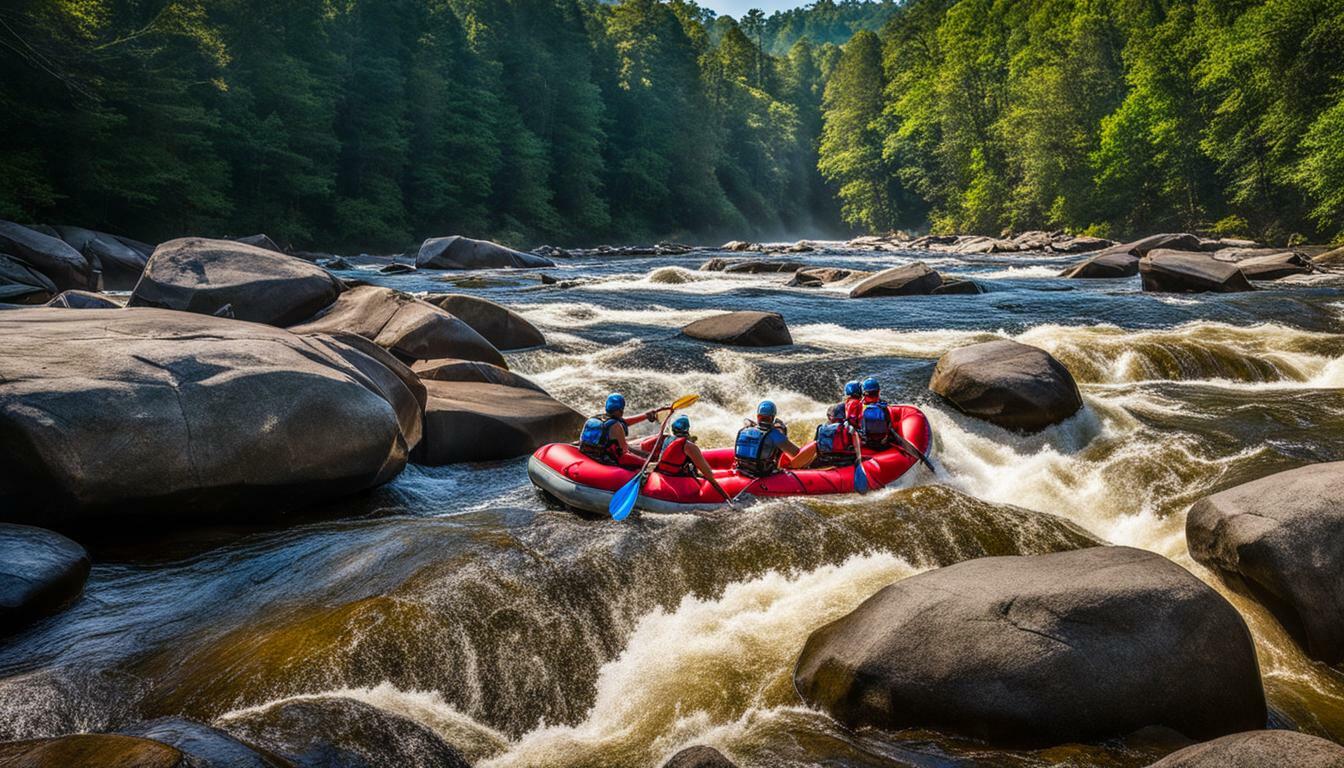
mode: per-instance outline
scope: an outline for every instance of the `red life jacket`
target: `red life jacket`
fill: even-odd
[[[665,446],[655,467],[655,471],[668,476],[694,476],[694,465],[686,452],[687,437],[676,437]]]
[[[846,420],[856,429],[860,429],[862,422],[862,416],[864,405],[864,400],[859,398],[850,398],[845,401],[845,406]]]

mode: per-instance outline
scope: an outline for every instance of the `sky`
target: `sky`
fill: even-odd
[[[808,0],[698,0],[699,5],[710,8],[721,15],[729,15],[738,18],[751,8],[761,8],[767,15],[777,10],[785,10],[808,4]]]

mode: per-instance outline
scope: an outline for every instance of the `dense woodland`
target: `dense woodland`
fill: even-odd
[[[802,10],[728,20],[680,0],[15,0],[0,10],[0,218],[81,224],[152,240],[186,233],[269,234],[283,243],[309,247],[398,249],[431,235],[463,233],[521,244],[781,236],[922,227],[969,232],[1053,227],[1115,236],[1167,227],[1288,238],[1344,235],[1344,0],[911,0],[907,3],[822,0]]]

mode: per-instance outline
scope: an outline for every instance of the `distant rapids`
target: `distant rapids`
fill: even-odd
[[[285,529],[230,531],[162,541],[138,531],[100,553],[83,602],[0,649],[0,739],[117,728],[149,717],[179,713],[217,723],[295,697],[350,696],[422,722],[484,766],[656,766],[683,746],[709,743],[756,765],[1048,765],[1067,759],[1121,766],[1152,762],[1142,747],[1106,744],[1045,753],[1005,751],[918,731],[870,739],[804,707],[791,686],[792,664],[811,630],[849,611],[882,586],[921,571],[977,556],[1045,552],[1101,541],[1155,550],[1223,589],[1186,555],[1184,510],[1209,491],[1303,463],[1344,458],[1344,278],[1315,276],[1244,294],[1168,296],[1139,293],[1137,281],[1063,281],[1051,277],[1075,257],[1018,254],[980,257],[850,251],[837,247],[799,257],[810,265],[875,270],[917,259],[985,287],[984,295],[848,300],[845,287],[790,288],[783,276],[699,271],[713,251],[675,258],[567,258],[547,273],[561,282],[542,285],[533,273],[490,273],[482,288],[459,289],[430,272],[390,276],[359,266],[341,275],[413,292],[469,291],[511,306],[545,332],[547,347],[507,355],[510,367],[586,414],[610,391],[623,391],[634,410],[657,407],[689,392],[702,396],[688,414],[702,446],[726,445],[761,398],[774,399],[796,442],[804,442],[848,379],[878,375],[889,400],[921,406],[934,426],[936,474],[918,468],[894,487],[860,498],[772,500],[739,513],[638,517],[620,525],[548,507],[525,478],[525,460],[434,468],[413,467],[377,492],[333,504],[321,518]],[[1047,349],[1073,371],[1086,407],[1065,423],[1026,438],[960,415],[926,389],[935,360],[951,347],[1006,337]],[[1229,593],[1255,634],[1273,720],[1344,740],[1344,676],[1308,661],[1257,606]],[[796,345],[783,351],[713,347],[682,337],[679,328],[692,321],[730,308],[779,311],[789,323]]]

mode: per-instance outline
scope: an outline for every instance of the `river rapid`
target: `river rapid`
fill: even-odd
[[[854,251],[838,246],[785,259],[872,271],[921,258],[945,275],[971,277],[988,290],[982,295],[849,300],[846,286],[789,289],[786,276],[698,272],[712,250],[676,258],[574,258],[546,272],[562,282],[543,286],[533,273],[417,273],[384,277],[368,265],[338,274],[412,292],[471,292],[513,307],[546,333],[547,347],[508,355],[509,365],[586,414],[611,391],[625,392],[633,410],[657,407],[689,392],[702,395],[689,413],[702,446],[726,445],[758,400],[769,396],[802,443],[848,379],[878,375],[889,401],[918,404],[933,423],[937,476],[919,467],[896,486],[860,498],[766,501],[739,513],[637,516],[623,523],[588,519],[546,505],[525,477],[525,460],[408,470],[376,492],[327,505],[281,529],[214,529],[169,537],[141,529],[94,547],[95,565],[80,603],[0,646],[0,739],[113,729],[159,715],[180,714],[218,724],[293,697],[350,696],[424,723],[482,766],[656,766],[681,747],[709,743],[745,766],[1136,765],[1144,765],[1170,749],[1138,739],[1037,751],[1002,750],[929,732],[851,732],[803,705],[791,686],[792,666],[808,634],[895,580],[970,557],[1070,549],[1095,540],[1150,549],[1173,559],[1230,596],[1254,634],[1274,722],[1344,741],[1344,675],[1306,659],[1264,610],[1228,590],[1187,555],[1183,531],[1186,507],[1212,491],[1306,463],[1344,459],[1344,275],[1293,277],[1248,294],[1162,295],[1140,293],[1138,280],[1080,281],[1053,277],[1076,257],[1029,254],[982,256]],[[1077,378],[1086,406],[1077,416],[1036,436],[1022,437],[960,415],[926,389],[936,357],[953,347],[1000,336],[1050,350]],[[706,345],[679,336],[679,327],[717,311],[769,309],[784,314],[796,343],[788,349],[751,350]]]

